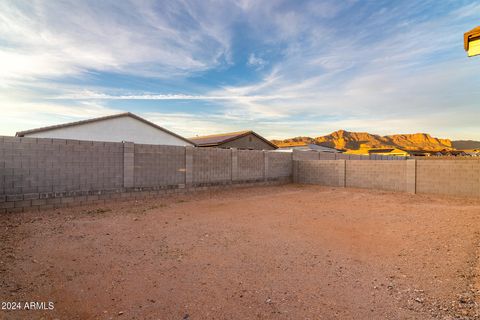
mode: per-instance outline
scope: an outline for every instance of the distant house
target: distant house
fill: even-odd
[[[396,156],[409,156],[409,153],[403,150],[395,148],[380,148],[376,149],[369,149],[368,152],[369,155],[377,155]]]
[[[93,141],[116,142],[127,141],[142,144],[173,145],[182,146],[194,146],[195,144],[187,139],[142,118],[134,114],[128,112],[114,115],[96,118],[75,122],[62,124],[17,132],[16,137],[48,138],[71,139]]]
[[[420,156],[444,157],[468,156],[470,156],[471,155],[467,152],[462,150],[452,150],[442,149],[444,150],[436,151],[414,151],[410,152],[411,154],[412,155],[417,157]]]
[[[426,156],[435,156],[433,157],[438,156],[443,156],[443,153],[439,151],[435,151],[437,152],[427,153],[426,152]]]
[[[475,157],[480,157],[480,149],[472,149],[470,150],[464,150],[465,153],[470,156]]]
[[[442,156],[442,153],[439,151],[434,151],[416,150],[409,150],[408,152],[410,156],[417,157],[421,157],[438,156]]]
[[[471,156],[475,156],[475,152],[469,152],[465,150],[452,150],[442,149],[444,150],[436,151],[428,151],[422,150],[408,151],[408,152],[411,156],[418,157],[429,157],[427,156],[436,157],[460,157]]]
[[[443,150],[440,152],[442,155],[443,156],[450,156],[454,157],[469,156],[465,151],[461,150]]]
[[[291,146],[285,145],[281,146],[277,151],[290,151],[292,150],[309,151],[325,152],[332,153],[342,153],[343,151],[333,148],[323,146],[314,144],[309,144],[305,143],[303,144],[295,144]]]
[[[239,132],[226,133],[203,136],[198,136],[190,138],[189,140],[195,143],[199,147],[208,147],[229,148],[233,148],[255,150],[273,150],[278,147],[266,139],[256,133],[252,131],[241,131]]]

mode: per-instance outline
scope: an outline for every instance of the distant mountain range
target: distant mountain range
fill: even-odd
[[[458,140],[456,141],[452,141],[452,144],[454,148],[459,150],[463,150],[480,149],[480,141],[466,140]]]
[[[426,133],[402,134],[383,136],[372,134],[365,132],[350,132],[343,130],[338,130],[328,135],[316,137],[317,138],[307,137],[298,137],[281,140],[272,140],[273,143],[279,146],[288,146],[306,144],[315,144],[338,149],[351,150],[355,150],[377,148],[396,148],[409,151],[416,150],[433,151],[463,149],[480,149],[480,141],[452,141],[448,139],[441,139],[433,137]]]

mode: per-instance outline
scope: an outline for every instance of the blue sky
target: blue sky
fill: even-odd
[[[187,137],[196,135],[252,129],[269,138],[324,135],[339,129],[385,134],[427,132],[439,137],[457,139],[480,139],[480,58],[467,58],[463,48],[463,33],[480,24],[480,3],[476,1],[449,0],[435,1],[348,1],[258,1],[248,0],[226,1],[42,1],[3,0],[0,6],[0,134],[13,135],[16,131],[127,111],[132,112]]]

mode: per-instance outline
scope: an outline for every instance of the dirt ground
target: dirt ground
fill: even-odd
[[[436,196],[414,195],[366,190],[331,188],[316,186],[287,185],[283,186],[246,188],[167,197],[143,201],[134,201],[22,214],[1,215],[0,300],[14,302],[53,302],[54,310],[0,311],[0,319],[205,319],[480,319],[479,297],[480,201]]]

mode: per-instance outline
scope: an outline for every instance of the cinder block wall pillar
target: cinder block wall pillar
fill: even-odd
[[[338,185],[341,187],[345,187],[346,185],[346,160],[344,159],[340,160],[337,160],[338,164]]]
[[[193,184],[193,159],[194,147],[190,146],[186,146],[185,149],[185,185],[187,188],[192,186]]]
[[[415,159],[407,159],[406,162],[407,169],[406,170],[406,186],[407,190],[405,190],[409,193],[414,194],[416,193],[416,180],[417,164],[417,160]]]
[[[124,142],[123,145],[124,166],[123,175],[123,184],[124,188],[130,188],[134,187],[134,143],[132,142]]]
[[[231,178],[232,182],[238,180],[238,152],[237,148],[231,148],[231,166],[232,164],[231,171]]]

